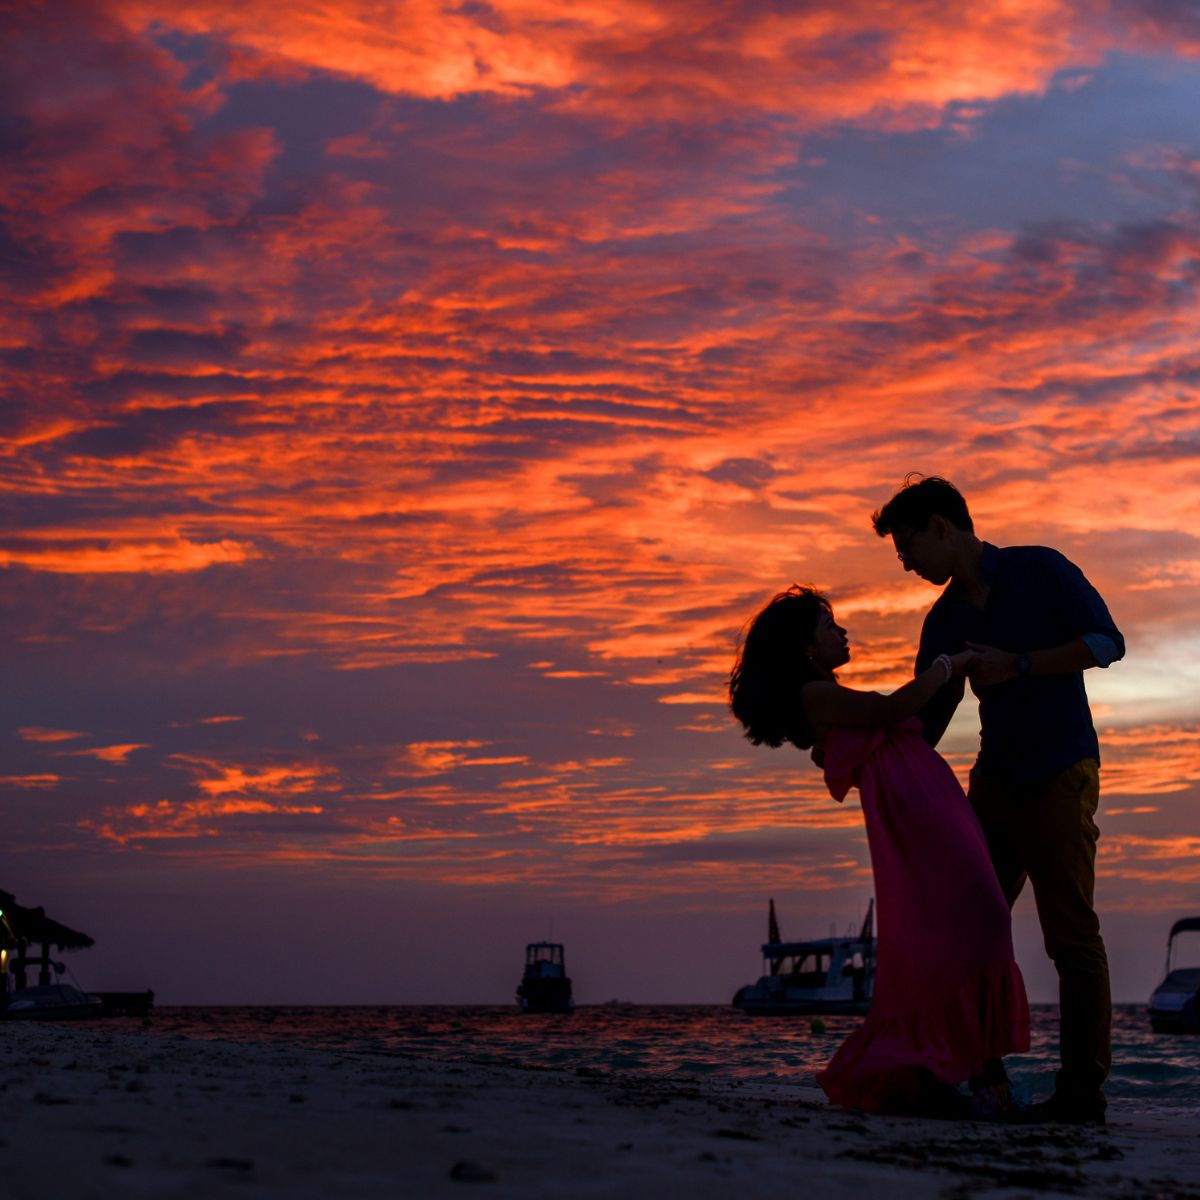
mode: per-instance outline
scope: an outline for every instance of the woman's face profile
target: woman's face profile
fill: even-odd
[[[846,631],[836,622],[830,609],[823,608],[819,617],[807,653],[814,664],[830,672],[849,661],[850,655]]]

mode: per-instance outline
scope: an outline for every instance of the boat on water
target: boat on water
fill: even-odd
[[[1174,968],[1175,940],[1181,933],[1200,932],[1200,916],[1180,918],[1173,924],[1168,937],[1165,977],[1155,990],[1150,999],[1148,1011],[1153,1031],[1157,1033],[1186,1032],[1200,1032],[1200,966]]]
[[[860,929],[843,937],[833,936],[802,941],[783,941],[780,935],[773,899],[769,903],[768,942],[763,944],[764,972],[757,982],[739,989],[732,1002],[735,1007],[750,1015],[865,1014],[869,1009],[874,983],[876,946],[873,931],[873,897],[869,903]]]
[[[52,961],[50,953],[52,946],[63,952],[90,948],[94,943],[90,936],[50,918],[41,907],[29,908],[19,905],[10,893],[0,891],[0,1017],[7,1019],[69,1020],[118,1015],[147,1015],[153,1003],[153,991],[85,993],[80,987],[61,981],[66,968],[64,962]],[[37,984],[29,984],[29,973],[37,971]],[[40,951],[35,953],[33,948],[40,943]]]
[[[522,1013],[571,1013],[574,1007],[571,982],[565,971],[563,944],[548,942],[527,943],[524,972],[516,994]]]
[[[55,1020],[88,1019],[103,1015],[103,1002],[99,995],[88,994],[69,984],[59,983],[46,985],[38,985],[17,989],[10,993],[4,1012],[5,1019],[12,1020],[24,1019]]]

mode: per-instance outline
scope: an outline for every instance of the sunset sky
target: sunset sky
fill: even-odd
[[[1077,562],[1104,595],[1129,644],[1125,661],[1087,676],[1103,750],[1099,902],[1119,1001],[1143,1001],[1159,978],[1169,923],[1200,911],[1200,26],[1194,7],[1158,0],[753,4],[694,0],[295,1],[64,0],[1,5],[0,246],[0,632],[3,648],[0,887],[97,938],[67,962],[85,988],[154,987],[161,1002],[510,1002],[528,939],[562,939],[579,1001],[724,1001],[758,974],[770,895],[787,937],[820,936],[859,920],[873,889],[859,806],[834,804],[805,754],[750,747],[726,713],[724,688],[740,627],[769,596],[796,580],[826,589],[853,642],[847,684],[891,690],[907,679],[921,619],[937,590],[904,573],[869,518],[911,471],[948,475],[968,494],[981,536],[998,544],[1052,544]],[[1018,953],[1034,1000],[1055,998],[1029,896],[1016,909]],[[964,780],[979,728],[969,702],[942,746]]]

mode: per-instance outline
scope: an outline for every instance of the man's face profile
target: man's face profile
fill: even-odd
[[[935,515],[923,529],[901,526],[892,531],[892,539],[897,557],[905,569],[934,584],[943,585],[952,574],[949,558],[949,546],[948,531],[944,519]]]

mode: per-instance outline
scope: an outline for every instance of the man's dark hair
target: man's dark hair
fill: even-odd
[[[813,638],[822,613],[829,609],[829,601],[812,587],[796,585],[777,595],[750,622],[729,681],[729,705],[751,743],[778,747],[786,740],[805,750],[813,745],[813,735],[800,702],[800,690],[807,681],[830,678],[813,664],[806,651]]]
[[[954,485],[943,477],[912,474],[906,477],[904,485],[872,518],[874,530],[882,538],[898,529],[925,530],[934,515],[940,515],[958,528],[967,532],[974,532],[974,526],[964,497]]]

